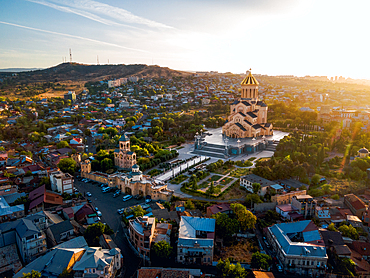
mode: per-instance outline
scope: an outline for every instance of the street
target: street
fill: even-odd
[[[123,234],[123,230],[120,222],[121,216],[117,213],[117,209],[124,208],[142,203],[143,203],[143,199],[141,200],[137,200],[133,198],[125,202],[122,199],[123,194],[122,194],[115,198],[113,198],[113,192],[107,193],[102,193],[100,186],[82,182],[75,180],[74,184],[77,189],[83,194],[87,192],[91,192],[92,196],[87,198],[92,200],[93,207],[98,207],[99,211],[102,213],[101,222],[108,224],[112,228],[115,233],[111,236],[114,241],[121,250],[124,260],[123,264],[126,269],[125,277],[129,278],[133,275],[138,267],[141,260],[133,251],[129,245],[126,238]]]

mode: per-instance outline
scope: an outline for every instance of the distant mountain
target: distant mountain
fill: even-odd
[[[189,75],[192,73],[173,70],[166,67],[150,66],[142,64],[124,65],[90,65],[74,63],[63,63],[50,68],[39,70],[23,72],[19,72],[18,75],[19,81],[28,82],[45,82],[50,81],[54,82],[65,81],[95,81],[125,77],[136,76],[143,78],[163,77],[168,78],[172,76]]]
[[[0,69],[0,72],[23,72],[28,71],[41,70],[41,68],[6,68],[4,69]]]

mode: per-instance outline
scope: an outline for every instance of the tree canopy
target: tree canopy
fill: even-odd
[[[169,258],[173,248],[171,246],[167,241],[163,240],[162,240],[158,242],[157,242],[153,245],[152,249],[157,257],[165,259]]]
[[[253,252],[251,263],[251,268],[268,270],[272,261],[271,257],[269,255],[260,253],[261,252],[255,252],[254,254]]]
[[[243,205],[238,203],[232,203],[230,207],[236,215],[238,221],[242,230],[250,229],[254,228],[257,220],[257,217],[251,212]]]
[[[65,158],[61,160],[60,161],[57,166],[62,172],[72,174],[70,175],[74,175],[75,172],[77,167],[77,163],[71,158]]]

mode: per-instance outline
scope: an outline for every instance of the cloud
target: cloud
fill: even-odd
[[[111,25],[120,25],[122,21],[127,24],[137,24],[142,25],[153,28],[168,29],[174,29],[173,27],[148,19],[135,15],[128,11],[124,9],[106,4],[91,0],[73,0],[75,1],[67,0],[49,0],[51,1],[43,0],[26,0],[31,2],[43,5],[62,11],[76,14],[104,24]],[[99,16],[97,14],[107,17],[114,20],[105,19]]]
[[[21,28],[36,31],[55,35],[59,35],[63,36],[77,39],[95,43],[103,45],[106,45],[123,49],[140,52],[149,52],[144,50],[131,48],[112,43],[97,40],[79,36],[68,34],[57,32],[45,30],[37,28],[30,27],[12,23],[0,21],[0,24],[4,24],[7,25]]]

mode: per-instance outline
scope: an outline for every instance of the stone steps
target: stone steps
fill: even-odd
[[[225,159],[225,156],[223,152],[221,153],[222,152],[215,153],[217,152],[206,151],[200,150],[196,150],[194,151],[193,152],[193,153],[202,155],[212,157],[220,158]]]

